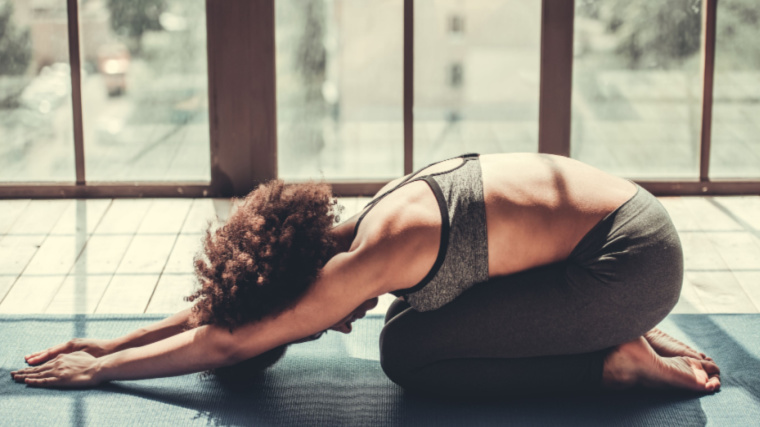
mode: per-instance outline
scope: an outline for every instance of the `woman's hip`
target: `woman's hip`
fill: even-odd
[[[640,186],[637,193],[628,201],[602,220],[581,240],[568,259],[567,277],[569,282],[579,286],[604,288],[608,304],[621,310],[630,310],[644,316],[651,315],[653,319],[660,320],[671,310],[679,298],[683,279],[683,252],[677,232],[667,212],[657,199]]]

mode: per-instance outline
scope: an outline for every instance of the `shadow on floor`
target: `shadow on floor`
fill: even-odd
[[[244,391],[229,391],[214,379],[194,375],[139,381],[114,382],[94,389],[65,391],[31,388],[12,382],[8,371],[19,368],[10,361],[20,359],[26,350],[39,346],[28,342],[30,336],[44,336],[46,341],[57,342],[72,326],[54,318],[37,317],[27,325],[18,321],[7,323],[0,319],[0,368],[0,409],[5,423],[24,425],[54,422],[58,425],[162,424],[247,425],[513,425],[656,426],[752,425],[760,416],[760,315],[671,315],[660,327],[713,356],[722,369],[723,391],[712,395],[639,392],[510,398],[472,401],[431,398],[407,393],[387,379],[376,360],[348,357],[338,335],[299,346],[274,367],[264,373]],[[87,333],[95,336],[103,333],[103,328],[133,329],[136,319],[113,320],[88,323]],[[376,345],[377,333],[359,335],[362,345]]]

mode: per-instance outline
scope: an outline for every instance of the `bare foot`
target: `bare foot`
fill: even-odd
[[[667,357],[684,356],[696,359],[713,361],[712,359],[670,336],[664,332],[656,328],[654,328],[646,333],[644,337],[654,350],[661,356]]]
[[[637,386],[642,386],[652,388],[667,388],[684,389],[703,392],[713,392],[720,388],[719,368],[714,362],[682,356],[670,357],[660,357],[643,336],[632,341],[622,344],[612,351],[606,358],[603,370],[603,386],[612,389],[622,389]]]

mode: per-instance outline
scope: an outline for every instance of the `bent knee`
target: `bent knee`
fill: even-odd
[[[380,336],[380,361],[381,367],[387,376],[394,382],[404,387],[408,373],[412,371],[413,367],[409,365],[410,359],[410,348],[411,344],[405,336],[400,327],[391,322],[382,329]]]

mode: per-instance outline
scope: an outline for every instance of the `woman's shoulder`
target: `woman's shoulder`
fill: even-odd
[[[386,292],[413,286],[423,278],[434,264],[440,242],[442,218],[435,196],[425,181],[415,181],[400,188],[373,206],[365,214],[349,247],[349,251],[360,251],[369,268],[380,272],[384,278]],[[358,217],[347,220],[347,225],[356,224]]]

